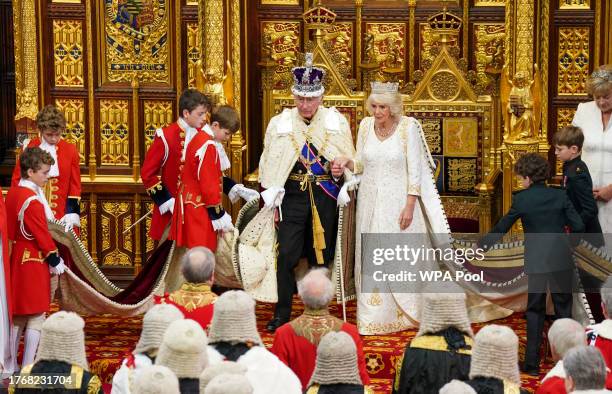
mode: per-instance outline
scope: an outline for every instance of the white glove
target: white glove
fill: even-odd
[[[261,193],[261,197],[264,199],[265,207],[271,209],[278,207],[282,204],[285,192],[284,188],[276,187],[271,187]]]
[[[159,210],[162,215],[168,212],[170,212],[172,215],[175,203],[175,198],[172,198],[170,199],[161,205],[159,206]]]
[[[63,216],[60,220],[60,222],[64,223],[65,227],[65,232],[69,232],[68,231],[73,229],[73,227],[80,227],[80,218],[78,214],[74,213],[70,213]]]
[[[259,193],[255,190],[246,187],[242,184],[236,184],[229,192],[228,196],[232,203],[235,203],[239,198],[243,198],[244,200],[248,202],[259,197]]]
[[[212,221],[213,229],[216,231],[229,232],[234,230],[234,227],[232,223],[232,219],[230,215],[226,212],[225,212],[223,216],[220,218]]]
[[[59,264],[54,267],[53,266],[49,266],[49,270],[51,274],[56,275],[61,275],[65,270],[66,268],[63,260],[60,256],[60,260]]]

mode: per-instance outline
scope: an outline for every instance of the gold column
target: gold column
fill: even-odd
[[[528,75],[532,75],[534,43],[536,38],[534,35],[535,31],[534,26],[534,0],[517,0],[516,5],[516,27],[514,39],[515,43],[515,69],[518,71],[525,71]]]
[[[469,8],[470,0],[464,0],[463,3],[463,40],[462,38],[463,46],[463,58],[468,59],[469,43]]]
[[[604,24],[605,28],[604,35],[604,53],[603,58],[606,64],[612,64],[612,11],[612,0],[606,0],[606,12],[604,16]]]
[[[140,132],[139,117],[139,76],[135,73],[131,84],[132,90],[132,103],[133,137],[133,158],[132,162],[133,180],[138,183],[140,176],[140,137],[139,130]]]
[[[13,9],[14,39],[15,73],[16,99],[16,108],[17,112],[15,117],[18,134],[36,134],[35,120],[39,107],[38,71],[37,32],[36,0],[13,0]]]
[[[200,20],[200,28],[203,28],[202,32],[203,36],[203,47],[201,53],[205,54],[203,58],[206,71],[213,70],[219,75],[223,75],[225,62],[224,57],[225,40],[224,33],[225,29],[224,16],[224,0],[207,0],[201,2],[200,8],[201,12],[203,6],[203,14]]]
[[[88,164],[90,181],[94,181],[96,177],[97,165],[96,148],[95,115],[95,99],[94,95],[95,85],[93,72],[94,68],[94,49],[93,38],[94,18],[92,10],[92,1],[86,1],[86,24],[87,46],[87,61],[88,67],[87,71],[88,91],[88,99],[87,103],[88,115],[89,145],[89,160]],[[92,213],[91,228],[95,235],[95,223],[94,216]],[[92,244],[95,244],[95,239],[92,235]],[[93,200],[91,200],[93,205]]]
[[[548,92],[549,54],[549,25],[548,21],[550,16],[550,1],[541,1],[540,24],[541,28],[537,42],[539,43],[539,62],[541,74],[541,91],[542,103],[541,112],[542,116],[541,123],[541,128],[539,136],[540,143],[539,152],[548,152],[548,141],[547,137],[548,133]]]
[[[356,31],[355,35],[356,47],[356,63],[357,65],[361,64],[362,60],[362,12],[363,4],[364,0],[355,0],[356,14]],[[357,72],[357,85],[363,89],[362,82],[362,73]]]
[[[409,46],[409,70],[408,79],[409,81],[413,80],[413,76],[415,68],[415,55],[414,34],[416,21],[415,12],[416,4],[416,0],[408,0],[409,14],[409,39],[412,40]]]

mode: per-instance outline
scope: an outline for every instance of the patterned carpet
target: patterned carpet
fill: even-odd
[[[126,318],[110,315],[103,315],[86,318],[86,347],[91,370],[102,378],[103,382],[109,384],[124,355],[133,349],[139,337],[142,321],[142,317]],[[395,372],[395,362],[402,356],[405,345],[416,335],[416,329],[389,335],[363,337],[365,354],[369,373],[371,377],[371,386],[377,394],[390,393]],[[267,347],[271,346],[273,337],[263,328],[272,315],[272,304],[257,304],[258,328]],[[522,314],[515,314],[494,323],[511,326],[520,338],[520,354],[524,354],[525,334],[525,322]],[[523,386],[531,391],[535,391],[540,379],[551,367],[551,360],[547,359],[542,368],[542,375],[539,379],[522,375]],[[349,321],[354,323],[356,306],[354,302],[349,302],[347,310]],[[334,305],[331,309],[333,314],[341,318],[341,307]],[[301,303],[295,300],[294,317],[301,313]],[[473,325],[476,332],[481,328],[483,324]]]

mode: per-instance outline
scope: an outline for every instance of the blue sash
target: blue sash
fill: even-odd
[[[311,172],[315,175],[328,175],[324,167],[318,159],[317,155],[311,148],[308,143],[305,143],[301,153],[302,157],[307,158],[312,157],[317,159],[310,167]],[[318,182],[318,186],[327,194],[334,199],[338,200],[337,199],[340,189],[340,187],[332,181],[330,180],[328,181],[322,181]]]

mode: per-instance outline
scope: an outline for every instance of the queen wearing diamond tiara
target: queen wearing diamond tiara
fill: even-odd
[[[371,93],[366,103],[368,111],[372,116],[364,118],[359,127],[355,160],[337,160],[361,177],[357,202],[356,229],[355,276],[357,283],[357,321],[360,334],[373,335],[400,331],[417,325],[417,294],[413,292],[395,292],[384,283],[370,293],[361,292],[362,271],[361,252],[361,234],[381,234],[398,233],[425,234],[429,231],[425,222],[432,222],[437,231],[449,232],[441,203],[433,184],[432,171],[434,164],[424,139],[420,123],[414,118],[402,115],[402,102],[397,83],[387,83],[373,82]],[[421,199],[422,185],[428,182],[432,184],[427,187],[438,198],[430,198],[426,203],[438,205],[431,210],[435,217],[429,217]],[[434,269],[421,265],[418,269]]]
[[[595,100],[579,104],[572,122],[574,126],[580,127],[584,135],[584,140],[582,154],[582,159],[588,166],[593,182],[593,193],[598,203],[598,218],[605,238],[607,254],[612,256],[612,113],[612,65],[603,65],[593,72],[587,83],[588,93],[592,95]]]

